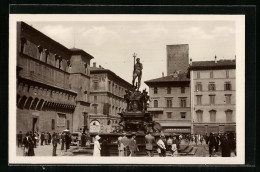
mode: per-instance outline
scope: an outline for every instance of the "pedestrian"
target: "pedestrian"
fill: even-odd
[[[23,139],[22,143],[24,146],[23,154],[24,156],[28,156],[29,144],[29,139],[30,137],[28,132],[27,132],[25,137]]]
[[[65,147],[65,151],[66,153],[69,148],[70,150],[70,145],[72,140],[70,134],[67,132],[66,131],[65,138],[65,143],[66,149]]]
[[[171,134],[168,139],[167,141],[167,145],[166,150],[167,150],[171,151],[173,142],[173,138],[172,140],[173,135]]]
[[[126,136],[126,133],[123,133],[123,136],[121,140],[121,149],[123,149],[123,156],[128,156],[128,144],[129,140]]]
[[[227,133],[226,132],[221,140],[221,143],[222,157],[230,157],[231,155],[231,143],[229,141]]]
[[[145,137],[146,150],[147,154],[149,157],[153,157],[153,144],[155,143],[155,139],[154,136],[151,135],[151,132],[148,132],[148,133]]]
[[[118,156],[124,156],[124,149],[122,145],[120,144],[122,144],[121,140],[123,136],[124,135],[120,135],[118,138],[117,142],[118,144],[118,149],[119,153]]]
[[[198,140],[198,136],[196,134],[194,137],[195,144],[197,145]]]
[[[28,156],[35,156],[34,149],[34,147],[35,145],[33,140],[30,136],[28,142],[29,146],[28,151]]]
[[[35,131],[33,135],[34,141],[34,147],[35,149],[37,144],[38,138],[38,133]]]
[[[215,141],[215,153],[218,152],[219,143],[219,139],[218,134],[216,134],[214,135]]]
[[[160,157],[165,157],[166,155],[166,148],[164,143],[162,139],[164,136],[161,135],[158,139],[157,142],[157,146],[158,146],[157,150],[159,154]]]
[[[203,135],[200,135],[200,140],[202,146],[203,140]]]
[[[104,138],[101,145],[101,156],[109,156],[109,151],[108,138]]]
[[[45,145],[48,145],[48,141],[49,137],[48,132],[45,132],[44,135]]]
[[[86,141],[87,137],[86,139],[86,134],[83,132],[81,136],[81,147],[85,147],[86,145]]]
[[[100,136],[96,135],[94,139],[94,145],[93,156],[101,156],[100,149],[101,151],[100,143],[99,142]]]
[[[65,138],[65,133],[62,133],[61,136],[61,150],[64,150]]]
[[[208,144],[209,138],[208,134],[206,132],[205,139],[206,144]]]
[[[179,156],[178,155],[178,146],[179,148],[178,144],[179,146],[179,142],[176,138],[176,136],[173,136],[172,138],[172,142],[171,151],[172,155],[170,156],[175,157]]]
[[[51,142],[51,138],[52,138],[50,133],[48,131],[48,144],[49,146]]]
[[[17,136],[18,143],[18,147],[21,146],[22,146],[22,131],[20,131]]]
[[[136,138],[136,135],[134,134],[132,134],[131,139],[130,139],[128,144],[130,152],[130,156],[134,156],[132,157],[136,156],[136,152],[139,151],[135,138]]]
[[[216,144],[216,140],[214,136],[213,137],[213,133],[210,133],[210,135],[208,139],[209,151],[209,155],[210,157],[213,156],[213,149]]]
[[[42,132],[40,136],[41,141],[41,145],[43,145],[44,139],[44,132]]]
[[[52,156],[57,156],[56,151],[57,150],[58,138],[55,132],[54,132],[52,136],[52,142],[53,148],[53,152]]]

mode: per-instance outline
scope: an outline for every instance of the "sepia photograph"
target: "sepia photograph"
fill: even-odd
[[[44,14],[40,15],[18,14],[10,14],[10,21],[9,92],[9,163],[14,164],[134,164],[243,164],[245,157],[245,66],[245,19],[243,15],[72,15]]]

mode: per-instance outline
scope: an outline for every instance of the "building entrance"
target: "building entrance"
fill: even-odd
[[[37,128],[37,124],[38,118],[33,117],[35,118],[33,118],[32,127],[32,131],[35,132]]]

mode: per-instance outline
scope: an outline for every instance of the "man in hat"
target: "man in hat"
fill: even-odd
[[[153,157],[153,144],[155,143],[155,139],[154,136],[151,135],[151,132],[148,132],[148,133],[145,137],[146,150],[147,154],[149,157]]]
[[[52,156],[56,156],[57,155],[56,152],[57,148],[58,140],[57,134],[54,132],[52,136],[53,152]]]
[[[121,140],[121,150],[123,150],[123,155],[126,156],[127,156],[127,149],[129,141],[130,140],[126,137],[126,133],[124,131],[123,136]]]
[[[130,156],[136,156],[136,152],[139,151],[135,138],[137,137],[135,136],[137,135],[133,134],[132,135],[131,139],[130,139],[128,144],[130,152]]]
[[[141,82],[142,75],[142,71],[143,67],[142,63],[140,63],[140,58],[137,58],[136,60],[136,64],[134,66],[133,77],[132,84],[134,87],[135,83],[135,79],[138,78],[138,82],[137,89],[139,90]]]
[[[173,157],[177,157],[178,153],[179,142],[174,134],[172,137],[172,141],[171,152]]]

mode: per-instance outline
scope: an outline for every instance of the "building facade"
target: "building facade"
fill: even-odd
[[[175,45],[168,45],[166,46],[167,52],[167,76],[172,75],[175,71],[180,72],[187,72],[188,66],[189,68],[189,45],[187,44],[177,44]]]
[[[192,132],[195,134],[208,134],[211,132],[217,133],[230,132],[234,132],[236,129],[236,64],[235,60],[217,60],[215,56],[215,61],[201,61],[191,62],[189,70],[190,70],[191,92],[191,103],[192,125]]]
[[[16,123],[17,132],[21,131],[24,133],[29,131],[50,132],[59,132],[68,129],[72,131],[80,130],[84,124],[82,119],[85,115],[82,115],[83,109],[88,113],[90,105],[88,95],[89,97],[90,79],[90,61],[93,57],[82,50],[68,49],[27,24],[23,22],[17,22],[17,100],[16,102],[17,106]]]
[[[173,75],[168,76],[146,81],[145,82],[149,87],[149,93],[151,102],[150,102],[148,110],[153,116],[153,120],[160,123],[164,133],[191,133],[191,123],[190,100],[190,80],[186,77],[187,73],[180,73],[174,72]]]
[[[109,133],[114,131],[118,125],[120,118],[119,113],[123,112],[126,108],[126,104],[124,100],[125,91],[131,89],[131,84],[121,78],[111,71],[100,66],[98,68],[95,63],[93,63],[93,67],[91,67],[90,73],[91,77],[90,90],[91,90],[90,95],[91,106],[90,115],[90,132],[95,133]]]

